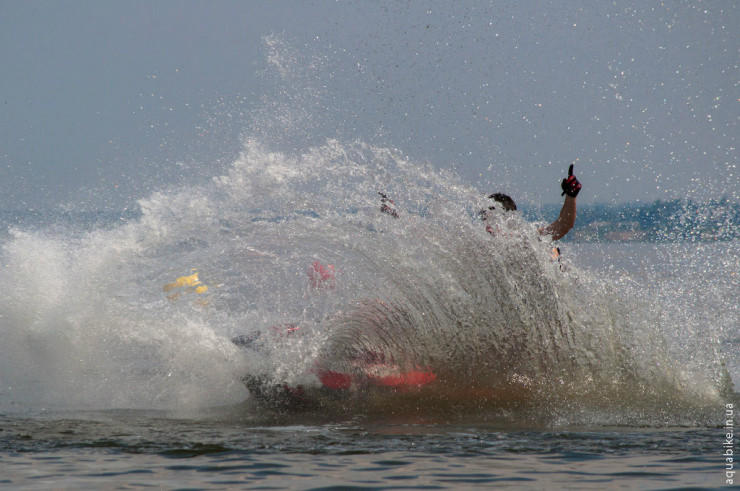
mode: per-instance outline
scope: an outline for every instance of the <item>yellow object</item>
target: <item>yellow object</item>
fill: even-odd
[[[198,272],[193,268],[193,273],[189,275],[178,277],[174,282],[163,285],[163,291],[168,292],[175,291],[167,295],[167,299],[174,302],[176,300],[181,296],[193,292],[201,295],[206,293],[209,291],[209,287],[201,282],[198,276]],[[206,297],[193,302],[197,305],[202,306],[207,306],[209,302],[208,298]],[[217,285],[216,287],[223,286],[221,285]]]
[[[200,285],[201,283],[198,277],[198,273],[196,272],[188,276],[183,276],[176,279],[175,282],[167,284],[163,287],[164,291],[166,292],[176,288],[188,286],[193,286]]]

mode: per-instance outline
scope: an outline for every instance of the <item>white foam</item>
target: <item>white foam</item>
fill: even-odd
[[[550,258],[550,244],[516,213],[499,217],[502,234],[495,238],[486,233],[474,211],[487,204],[479,192],[448,172],[437,172],[394,151],[365,144],[330,141],[296,156],[270,152],[251,140],[228,173],[203,186],[162,191],[142,201],[142,218],[116,228],[83,232],[61,228],[14,232],[3,245],[0,281],[6,293],[0,300],[2,342],[0,346],[0,390],[3,409],[30,407],[181,407],[232,403],[247,397],[238,379],[247,370],[261,370],[284,382],[304,378],[316,359],[341,350],[336,347],[380,349],[409,363],[430,366],[457,383],[485,384],[501,379],[535,381],[564,398],[644,388],[635,401],[674,391],[709,400],[718,398],[717,359],[711,348],[700,352],[701,361],[678,368],[674,340],[665,330],[679,324],[687,330],[711,330],[698,314],[678,309],[669,287],[635,284],[618,275],[612,280],[579,270],[576,258],[564,273]],[[249,358],[229,342],[231,336],[296,322],[309,334],[292,341],[272,339],[264,356]],[[336,288],[321,290],[310,288],[305,267],[316,260],[336,267]],[[208,291],[202,295],[185,289],[171,302],[162,287],[195,269]],[[398,220],[379,212],[378,190],[390,194],[401,214]]]

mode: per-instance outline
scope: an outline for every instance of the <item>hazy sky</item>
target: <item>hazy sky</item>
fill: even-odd
[[[0,208],[21,209],[66,204],[114,208],[130,204],[161,186],[219,175],[240,149],[244,137],[256,138],[272,148],[296,152],[334,137],[399,148],[413,160],[428,161],[441,168],[453,168],[485,192],[496,187],[533,202],[558,202],[558,180],[573,161],[583,184],[582,202],[648,201],[678,197],[740,199],[737,152],[740,105],[740,1],[722,1],[414,1],[66,1],[0,0]]]

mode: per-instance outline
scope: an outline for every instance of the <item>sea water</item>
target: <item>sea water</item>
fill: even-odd
[[[552,260],[552,244],[518,213],[496,212],[491,218],[496,234],[487,233],[476,212],[489,205],[482,193],[452,174],[412,160],[395,150],[357,142],[330,141],[299,153],[274,152],[251,140],[227,172],[204,184],[166,189],[140,200],[138,212],[112,220],[14,220],[3,228],[0,280],[0,484],[24,489],[162,486],[168,488],[317,488],[346,485],[360,488],[581,487],[720,487],[730,479],[725,454],[736,442],[726,443],[737,419],[740,333],[737,316],[739,243],[563,243],[561,260]],[[317,384],[312,368],[317,362],[343,364],[342,353],[368,349],[402,365],[434,371],[438,380],[420,390],[366,394],[361,390],[308,410],[274,410],[260,405],[239,380],[255,372],[281,385]],[[259,335],[264,341],[260,351],[245,351],[230,341],[238,335]],[[380,191],[393,199],[399,218],[380,212]],[[334,270],[330,281],[316,281],[311,268],[317,262]],[[300,336],[275,336],[276,326],[299,326]]]

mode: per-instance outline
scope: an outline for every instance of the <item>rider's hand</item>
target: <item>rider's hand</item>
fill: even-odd
[[[573,173],[573,164],[571,164],[568,171],[568,177],[563,179],[561,183],[561,187],[563,191],[561,195],[567,195],[575,198],[581,190],[582,186],[581,184]]]

